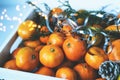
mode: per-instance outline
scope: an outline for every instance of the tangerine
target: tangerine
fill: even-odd
[[[39,74],[50,76],[55,76],[55,72],[50,68],[43,66],[41,67],[34,73]]]
[[[16,56],[16,65],[22,70],[26,71],[30,71],[34,70],[37,66],[39,62],[38,53],[35,52],[32,48],[28,47],[22,47],[18,52]]]
[[[36,47],[35,50],[37,52],[38,52],[42,49],[44,45],[40,45]]]
[[[86,63],[91,66],[91,67],[95,69],[99,69],[99,67],[101,64],[103,62],[107,60],[108,60],[108,56],[105,54],[104,50],[98,47],[92,46],[94,47],[88,48],[90,49],[86,52],[85,59]]]
[[[35,48],[40,45],[40,41],[38,40],[26,40],[25,42],[24,40],[24,45],[27,47]]]
[[[19,25],[18,30],[19,31],[17,31],[19,36],[23,39],[28,39],[35,33],[35,29],[37,26],[37,24],[31,20],[27,20],[23,22]]]
[[[117,25],[111,25],[107,27],[106,26],[105,30],[113,31],[117,31]],[[120,31],[120,26],[118,26],[118,30]]]
[[[78,61],[85,55],[86,51],[86,46],[85,42],[77,38],[72,37],[68,37],[64,42],[63,45],[63,49],[66,56],[68,60],[74,61]]]
[[[46,44],[47,44],[49,37],[49,35],[45,35],[47,36],[40,36],[39,39],[41,43]]]
[[[45,32],[49,32],[48,28],[45,26],[43,26],[39,29],[41,30],[39,31],[44,33]]]
[[[53,68],[61,64],[64,59],[64,54],[61,48],[55,45],[46,45],[40,50],[39,55],[39,59],[41,63],[45,66],[52,68]]]
[[[21,47],[16,48],[14,51],[13,51],[11,55],[12,59],[16,59],[16,56]]]
[[[95,80],[96,77],[96,73],[95,69],[94,69],[91,67],[86,63],[78,63],[78,64],[74,66],[74,69],[78,74],[81,80]]]
[[[16,60],[15,59],[11,59],[6,62],[5,63],[3,67],[6,68],[15,70],[19,70],[19,69],[16,64]]]
[[[115,39],[117,40],[112,41],[112,52],[109,45],[108,50],[108,52],[110,52],[108,55],[109,60],[116,61],[116,60],[120,60],[120,39]]]
[[[59,14],[63,12],[63,10],[61,8],[57,7],[56,7],[52,9],[52,14]]]
[[[72,27],[70,25],[66,24],[64,26],[63,24],[62,31],[66,36],[71,36]]]
[[[77,75],[75,71],[72,69],[68,67],[63,67],[59,68],[56,72],[56,77],[61,78],[63,78],[69,80],[76,80],[77,79]]]
[[[48,41],[48,44],[56,45],[62,47],[63,43],[65,39],[64,40],[64,35],[62,33],[58,32],[52,32],[54,33],[50,34]]]

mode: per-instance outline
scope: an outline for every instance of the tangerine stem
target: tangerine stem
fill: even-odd
[[[56,50],[54,48],[50,48],[50,51],[53,52]]]
[[[32,59],[35,59],[37,57],[34,55],[32,55]]]

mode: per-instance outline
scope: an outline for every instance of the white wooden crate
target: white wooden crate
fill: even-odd
[[[62,79],[54,77],[42,75],[28,72],[21,71],[8,69],[2,67],[5,62],[9,59],[10,55],[11,47],[12,49],[13,50],[18,47],[18,46],[20,43],[21,41],[19,36],[18,38],[17,29],[9,36],[9,40],[6,40],[6,44],[5,42],[4,46],[1,47],[0,52],[0,80],[64,80],[66,79]]]

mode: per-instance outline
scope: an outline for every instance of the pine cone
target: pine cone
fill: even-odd
[[[118,76],[120,73],[120,67],[118,63],[111,61],[106,61],[104,62],[103,62],[99,68],[98,74],[103,78],[105,78],[107,80],[116,80]]]

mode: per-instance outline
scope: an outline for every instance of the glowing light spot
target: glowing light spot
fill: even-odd
[[[23,5],[23,8],[26,8],[26,5]]]
[[[7,11],[5,8],[2,12],[3,16]]]
[[[0,31],[2,31],[2,28],[0,28]]]
[[[23,21],[22,20],[18,20],[18,22],[20,25]]]
[[[10,28],[13,29],[14,27],[15,26],[11,25]]]
[[[18,11],[20,11],[20,6],[18,4],[16,7],[17,12]]]
[[[41,25],[38,25],[38,28],[41,28]]]
[[[31,8],[31,4],[27,4],[30,6]]]
[[[3,16],[5,13],[6,12],[2,12]]]
[[[6,19],[8,16],[6,13],[5,15]]]
[[[7,12],[7,9],[4,9],[4,12]]]
[[[3,26],[3,23],[0,23],[0,26]]]
[[[4,18],[5,17],[1,16],[0,19],[3,20]]]
[[[14,16],[12,19],[14,20],[18,20],[18,18]]]
[[[42,15],[41,11],[40,13],[39,11],[39,15]]]
[[[6,29],[6,26],[3,26],[3,30],[5,33]]]
[[[43,17],[46,19],[48,19],[48,17],[46,16]]]
[[[9,17],[5,18],[9,21],[13,20]]]
[[[22,12],[21,14],[20,12],[19,16],[23,16]]]
[[[29,31],[33,31],[34,29],[35,28],[30,28]]]
[[[22,22],[21,18],[18,18],[18,22],[21,23]]]
[[[31,2],[34,4],[36,4],[36,2]]]
[[[22,18],[18,18],[18,21],[22,20],[20,19]]]

